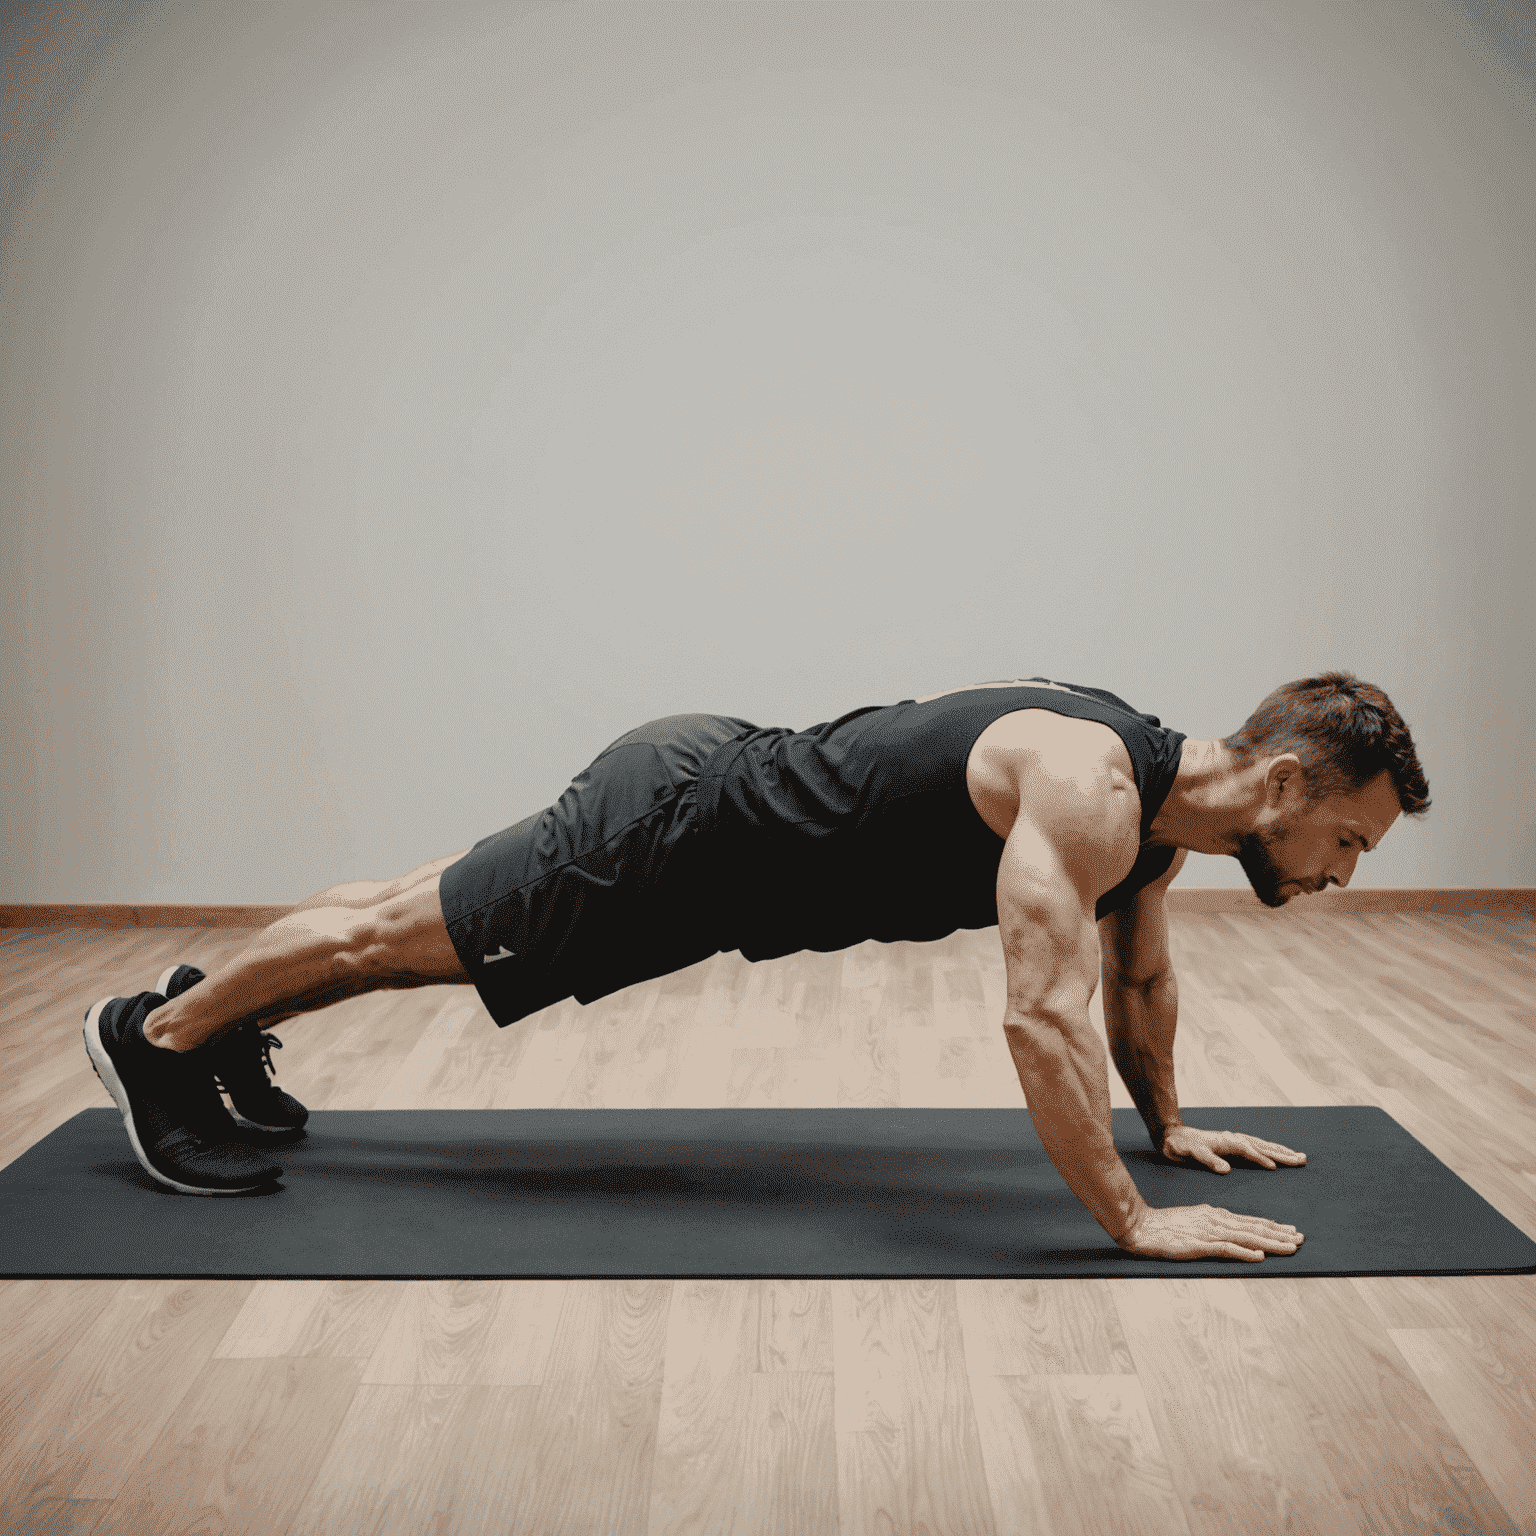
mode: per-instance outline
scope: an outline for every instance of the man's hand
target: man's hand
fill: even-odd
[[[1306,1161],[1306,1154],[1246,1134],[1224,1131],[1208,1131],[1181,1125],[1172,1128],[1164,1135],[1161,1150],[1164,1156],[1175,1161],[1191,1158],[1219,1173],[1230,1172],[1230,1166],[1220,1154],[1245,1157],[1273,1170],[1280,1163],[1303,1165]]]
[[[1118,1247],[1137,1256],[1169,1260],[1193,1260],[1209,1258],[1231,1258],[1260,1263],[1267,1253],[1292,1254],[1305,1239],[1293,1226],[1278,1224],[1265,1218],[1237,1214],[1208,1205],[1190,1207],[1158,1208],[1145,1205],[1130,1229],[1117,1239]]]
[[[1144,1207],[1130,1229],[1117,1240],[1121,1248],[1138,1256],[1171,1260],[1231,1258],[1260,1263],[1267,1253],[1293,1254],[1305,1238],[1295,1227],[1265,1218],[1234,1213],[1208,1204],[1190,1207]],[[1221,1154],[1245,1157],[1272,1169],[1280,1163],[1302,1165],[1306,1154],[1241,1133],[1202,1130],[1182,1125],[1171,1128],[1163,1137],[1162,1154],[1174,1160],[1192,1159],[1222,1174],[1231,1170]]]

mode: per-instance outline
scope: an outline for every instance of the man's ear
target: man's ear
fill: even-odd
[[[1305,776],[1299,756],[1294,751],[1276,756],[1270,763],[1266,771],[1266,805],[1279,806],[1283,795],[1288,794],[1294,804],[1299,805],[1305,798]]]

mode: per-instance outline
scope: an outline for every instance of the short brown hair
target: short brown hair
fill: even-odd
[[[1240,770],[1260,759],[1295,751],[1302,765],[1310,801],[1357,792],[1384,770],[1390,773],[1403,813],[1421,818],[1431,806],[1428,787],[1409,729],[1385,692],[1345,671],[1333,670],[1284,684],[1265,698],[1239,731],[1221,740]]]

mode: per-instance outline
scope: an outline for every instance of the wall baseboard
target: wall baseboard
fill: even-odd
[[[40,904],[0,904],[0,928],[78,927],[83,928],[199,928],[220,927],[261,929],[292,912],[294,905],[195,904],[44,903]]]
[[[1331,890],[1314,898],[1297,897],[1284,909],[1266,909],[1249,888],[1171,888],[1167,908],[1174,913],[1301,911],[1310,916],[1333,912],[1419,911],[1462,913],[1477,911],[1509,911],[1536,914],[1536,887],[1488,888],[1374,888]],[[76,927],[81,928],[264,928],[294,910],[287,905],[198,904],[41,903],[37,904],[0,904],[0,928]]]

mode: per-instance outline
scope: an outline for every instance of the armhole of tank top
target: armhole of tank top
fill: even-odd
[[[1112,731],[1123,747],[1130,763],[1132,783],[1140,800],[1144,793],[1136,754],[1125,740],[1124,736],[1109,723],[1087,715],[1077,715],[1052,710],[1051,713],[1062,713],[1064,718],[1075,719],[1101,725]],[[987,721],[971,738],[966,748],[962,764],[968,764],[977,740],[999,719],[1010,713],[1021,712],[1009,710]],[[1108,708],[1105,704],[1089,695],[1085,695],[1062,685],[1063,689],[1072,697],[1083,703],[1092,703],[1101,708]],[[962,769],[961,782],[963,788],[965,784],[965,775]],[[1025,683],[1009,686],[1029,686]],[[1026,708],[1046,706],[1023,706]]]

